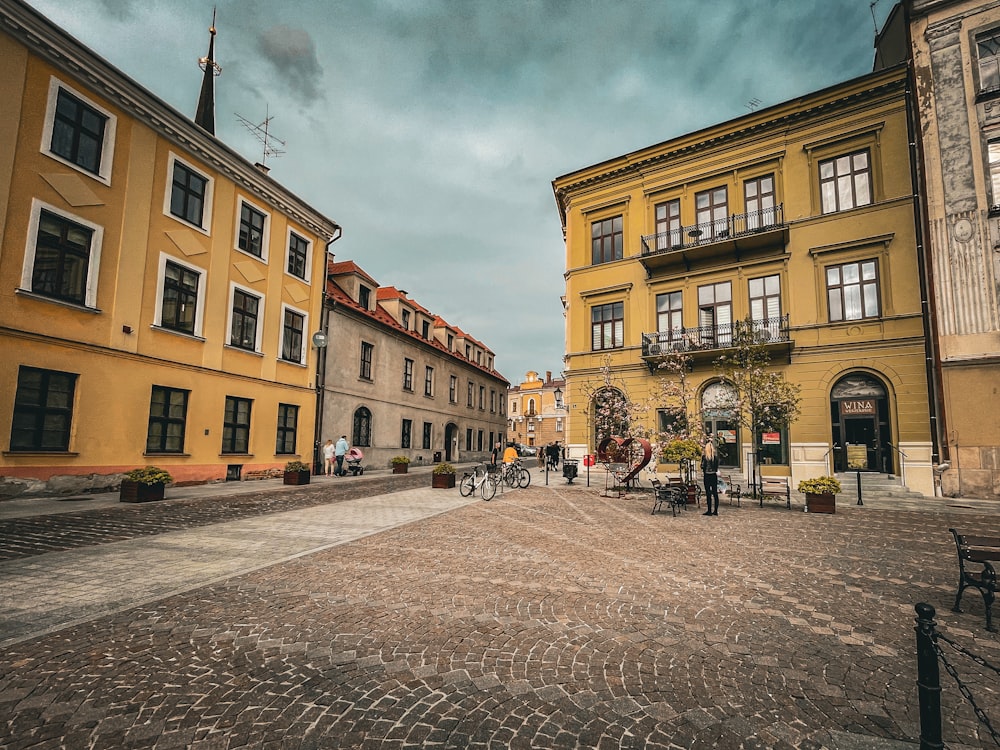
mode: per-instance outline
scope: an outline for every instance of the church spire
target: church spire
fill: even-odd
[[[210,30],[210,39],[208,55],[199,60],[199,64],[204,74],[195,117],[195,123],[211,134],[215,135],[215,111],[214,78],[222,73],[221,67],[214,60],[214,45],[216,32],[215,23],[215,9],[213,9],[213,21]]]

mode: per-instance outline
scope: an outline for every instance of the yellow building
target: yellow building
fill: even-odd
[[[566,382],[559,378],[553,379],[551,371],[547,371],[543,379],[536,371],[528,371],[523,382],[508,389],[507,428],[507,440],[531,447],[545,446],[555,442],[565,447],[568,435],[567,424],[567,414],[563,397]]]
[[[904,67],[864,76],[562,176],[552,182],[565,236],[567,337],[565,379],[572,455],[595,452],[595,399],[608,386],[641,403],[654,397],[664,351],[683,351],[691,357],[690,383],[694,400],[688,416],[723,443],[723,467],[753,476],[756,451],[762,473],[802,478],[852,469],[891,474],[919,493],[933,493],[925,343],[916,247]],[[801,415],[786,429],[749,436],[730,412],[713,361],[732,348],[735,323],[744,320],[767,349],[773,369],[801,388]],[[651,431],[672,417],[669,408],[631,415]]]
[[[212,136],[211,77],[216,71],[210,51],[197,124],[173,109],[18,0],[0,3],[0,54],[5,72],[0,81],[0,248],[0,352],[0,483],[8,495],[42,484],[72,490],[109,486],[120,471],[156,463],[182,482],[229,478],[311,454],[315,419],[315,351],[309,343],[321,309],[327,248],[340,228]]]

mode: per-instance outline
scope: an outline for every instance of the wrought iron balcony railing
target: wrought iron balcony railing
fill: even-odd
[[[665,232],[642,236],[643,255],[680,250],[728,240],[733,240],[779,229],[785,226],[783,215],[783,203],[771,208],[758,211],[732,215],[717,221],[686,226]]]
[[[790,343],[789,320],[787,315],[777,317],[750,321],[739,321],[711,326],[691,327],[642,334],[642,357],[655,357],[675,352],[687,353],[732,348],[735,344],[734,339],[749,325],[748,333],[751,341],[764,344]]]

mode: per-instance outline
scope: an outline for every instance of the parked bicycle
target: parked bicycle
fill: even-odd
[[[484,500],[489,501],[494,497],[499,481],[498,467],[487,464],[480,464],[471,471],[464,474],[459,486],[461,495],[467,497],[478,491]]]
[[[530,472],[518,460],[505,465],[502,469],[501,474],[502,480],[506,486],[513,488],[515,487],[524,488],[528,487],[530,483]]]

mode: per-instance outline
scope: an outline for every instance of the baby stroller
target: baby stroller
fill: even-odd
[[[351,447],[345,455],[347,469],[351,472],[352,476],[356,476],[363,475],[364,471],[364,467],[360,465],[364,457],[361,450]]]

